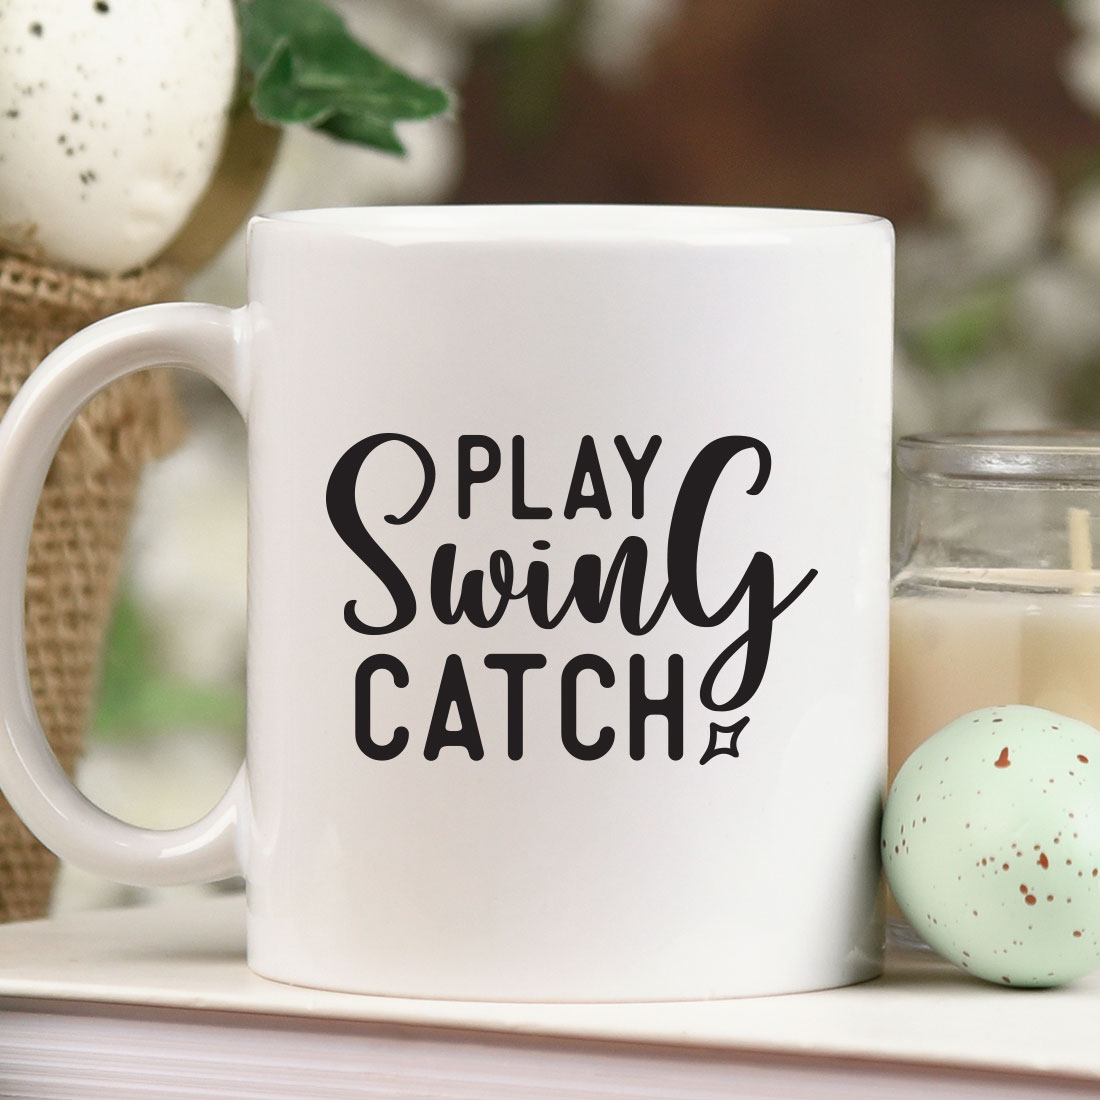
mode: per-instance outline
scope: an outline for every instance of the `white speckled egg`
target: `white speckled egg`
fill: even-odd
[[[906,919],[932,948],[972,974],[992,982],[1016,986],[1050,986],[1073,979],[1100,965],[1100,732],[1083,723],[1039,708],[1013,705],[983,709],[958,718],[921,745],[903,765],[888,796],[882,831],[882,854],[888,882]]]
[[[34,246],[55,262],[102,273],[124,272],[152,260],[174,237],[208,184],[219,154],[236,77],[237,31],[232,0],[0,0],[0,238]]]

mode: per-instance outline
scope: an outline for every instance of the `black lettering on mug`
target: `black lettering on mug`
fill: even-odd
[[[462,661],[458,654],[450,654],[446,660],[425,742],[424,755],[427,760],[436,760],[442,748],[451,746],[465,748],[472,760],[481,760],[485,753]],[[447,723],[453,709],[458,717],[458,728],[451,729]]]
[[[410,522],[421,512],[433,489],[435,480],[435,464],[423,444],[405,435],[385,433],[367,437],[350,447],[338,461],[328,481],[326,499],[328,515],[336,532],[345,543],[384,584],[394,603],[394,615],[388,624],[373,626],[363,622],[356,613],[354,600],[347,601],[344,610],[345,621],[352,630],[369,635],[385,634],[401,629],[412,621],[416,613],[416,598],[403,573],[368,532],[359,515],[355,497],[359,473],[370,454],[380,445],[398,441],[413,451],[423,467],[423,482],[420,492],[408,510],[402,516],[386,515],[384,519],[387,524],[400,525]]]
[[[655,715],[666,718],[668,729],[668,757],[677,761],[683,757],[684,713],[684,664],[682,655],[674,653],[668,657],[667,690],[663,697],[651,697],[646,694],[644,658],[638,654],[631,655],[629,666],[629,745],[631,759],[640,760],[645,757],[645,735],[646,719]]]
[[[377,654],[363,661],[357,669],[355,679],[355,726],[356,742],[361,752],[370,758],[378,761],[393,759],[403,751],[409,741],[409,730],[403,726],[396,727],[390,740],[385,743],[378,743],[374,738],[371,722],[371,683],[373,674],[382,669],[389,672],[396,687],[400,689],[408,686],[409,678],[407,668],[396,657],[386,654]]]
[[[548,662],[544,655],[531,653],[495,654],[487,654],[483,661],[487,668],[505,671],[507,678],[507,748],[509,760],[521,760],[523,753],[523,691],[524,673],[531,670],[544,668]]]
[[[730,717],[751,702],[767,673],[776,619],[804,593],[818,573],[809,568],[783,598],[776,600],[775,565],[769,553],[755,551],[719,606],[705,608],[699,588],[699,546],[719,479],[736,471],[747,477],[746,496],[758,497],[769,483],[771,450],[757,437],[730,434],[706,443],[689,465],[673,501],[665,548],[663,585],[649,595],[645,588],[654,560],[642,534],[626,534],[606,561],[597,553],[578,553],[564,588],[551,567],[549,539],[534,538],[524,566],[503,546],[489,552],[486,568],[458,569],[459,540],[442,542],[434,553],[427,582],[431,613],[444,628],[467,623],[489,631],[523,604],[527,621],[541,630],[553,631],[569,617],[597,626],[615,615],[627,636],[650,635],[665,615],[673,612],[692,627],[708,630],[724,624],[742,607],[745,623],[734,638],[727,637],[698,682],[698,698],[705,709],[724,718],[710,723],[700,764],[720,756],[738,757],[737,741],[750,716]],[[357,634],[396,634],[414,621],[419,608],[413,586],[403,569],[368,530],[356,506],[356,487],[368,458],[381,444],[401,444],[416,456],[423,474],[415,499],[401,516],[384,515],[386,524],[405,525],[421,514],[434,488],[437,467],[425,445],[407,435],[384,433],[365,437],[342,454],[327,483],[326,504],[335,532],[383,585],[395,605],[392,618],[383,624],[365,622],[352,598],[345,603],[344,620]],[[616,693],[616,706],[625,707],[628,755],[637,761],[645,758],[647,718],[660,718],[667,724],[667,755],[672,760],[683,759],[685,735],[685,668],[682,654],[668,654],[665,695],[655,695],[645,679],[645,661],[640,653],[631,656],[625,693]],[[424,757],[435,761],[444,747],[463,748],[472,760],[482,760],[486,750],[460,655],[450,654],[441,671],[431,720],[424,734]],[[616,687],[616,672],[607,657],[584,652],[567,660],[560,674],[560,731],[563,748],[578,760],[598,760],[614,749],[615,729],[610,725],[585,733],[577,711],[578,677],[593,673],[604,690]],[[626,510],[609,492],[596,438],[588,434],[580,438],[560,509],[565,522],[586,511],[606,521]],[[381,744],[372,733],[370,708],[373,672],[388,670],[397,689],[408,686],[409,672],[395,656],[377,655],[362,662],[356,675],[356,742],[365,755],[377,761],[395,758],[407,745],[410,731],[401,725]],[[500,476],[504,460],[500,444],[489,435],[459,435],[456,455],[457,519],[467,520],[478,511],[476,488]],[[514,761],[524,757],[524,676],[546,667],[546,656],[532,653],[487,653],[484,666],[505,672],[507,754]],[[663,442],[654,434],[637,453],[623,434],[612,439],[630,484],[630,516],[637,521],[646,515],[646,481]],[[523,435],[510,438],[510,518],[526,521],[548,520],[555,514],[550,505],[529,503],[526,495],[527,451]],[[737,685],[719,688],[719,680],[727,679],[741,656]],[[485,518],[507,538],[499,513]]]
[[[601,758],[611,749],[615,736],[614,728],[607,726],[602,727],[592,743],[581,742],[578,733],[577,694],[577,678],[582,671],[594,671],[602,688],[611,688],[615,682],[615,674],[609,663],[597,654],[581,654],[570,659],[563,669],[561,677],[561,737],[564,746],[571,756],[579,760],[595,760]]]
[[[617,435],[613,441],[622,460],[631,483],[631,513],[633,518],[639,519],[644,517],[644,481],[652,465],[662,441],[661,436],[652,436],[640,456],[635,457],[625,436]]]
[[[566,519],[573,519],[581,508],[592,508],[604,519],[609,519],[611,515],[611,506],[593,437],[586,434],[581,441],[573,474],[567,493],[563,514]],[[586,484],[591,485],[590,489],[586,490]]]
[[[512,441],[512,514],[514,518],[527,520],[548,519],[554,514],[549,506],[530,507],[524,500],[525,482],[525,439],[517,434]]]
[[[471,488],[474,483],[485,483],[493,479],[500,470],[501,464],[501,453],[499,447],[492,438],[482,435],[464,435],[459,437],[458,446],[458,513],[460,518],[467,519],[471,516]],[[477,469],[472,464],[474,448],[481,450],[485,455],[485,464]]]

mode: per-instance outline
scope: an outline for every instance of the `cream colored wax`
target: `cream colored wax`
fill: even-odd
[[[918,595],[896,595],[891,603],[889,783],[908,755],[923,741],[959,715],[981,707],[1012,703],[1041,706],[1100,727],[1100,593],[1050,590],[1035,592],[969,589],[926,590]],[[1043,573],[1044,583],[1057,578]]]

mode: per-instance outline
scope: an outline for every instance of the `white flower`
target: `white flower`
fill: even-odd
[[[1069,46],[1063,60],[1062,71],[1065,82],[1069,90],[1082,105],[1094,111],[1100,110],[1100,32],[1093,32],[1082,35]]]
[[[1053,202],[1052,187],[1046,175],[1001,133],[988,129],[965,132],[925,133],[915,143],[915,157],[930,186],[933,211],[946,227],[956,233],[980,270],[991,272],[1020,264],[1035,255],[1047,235]]]
[[[1007,350],[990,356],[968,368],[939,379],[936,388],[937,409],[936,430],[1011,430],[1053,427],[1060,421],[1052,405],[1052,391],[1047,373],[1027,355],[1019,351]]]
[[[581,52],[585,60],[606,79],[616,80],[634,75],[645,60],[658,33],[679,14],[681,0],[593,0],[587,7],[582,31]]]
[[[896,348],[894,358],[893,385],[894,419],[894,432],[899,436],[934,430],[940,426],[939,412],[936,393],[937,381],[926,372],[915,366],[902,349]]]
[[[1090,186],[1080,191],[1075,195],[1065,211],[1062,222],[1063,235],[1067,252],[1080,266],[1095,276],[1100,276],[1100,186]]]
[[[1070,20],[1075,23],[1084,31],[1095,31],[1100,33],[1100,0],[1062,0],[1065,13]]]
[[[1067,87],[1083,105],[1094,110],[1100,110],[1100,0],[1070,0],[1065,6],[1067,16],[1079,29],[1081,33],[1069,47],[1063,60],[1062,70]]]
[[[905,327],[919,327],[936,320],[986,275],[966,241],[958,234],[941,227],[935,228],[919,225],[899,228],[897,235],[896,279],[899,320]]]
[[[894,363],[894,431],[898,436],[917,433],[980,430],[1004,430],[1052,426],[1056,421],[1050,408],[1049,389],[1044,382],[1044,375],[1035,371],[1030,363],[1027,371],[1019,358],[1008,353],[990,356],[966,369],[947,375],[933,375],[918,368],[898,348]]]
[[[1072,265],[1058,259],[1050,259],[1024,272],[1015,288],[1013,318],[1019,344],[1036,349],[1036,358],[1075,367],[1095,355],[1100,345],[1100,311],[1097,307],[1097,287],[1094,281]]]

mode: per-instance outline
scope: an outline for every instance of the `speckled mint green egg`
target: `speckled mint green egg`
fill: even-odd
[[[1100,732],[1088,725],[1039,708],[1013,705],[982,709],[958,718],[921,745],[903,765],[888,796],[882,830],[882,855],[888,882],[905,917],[932,948],[970,973],[995,983],[1016,986],[1051,986],[1074,979],[1100,965]]]

